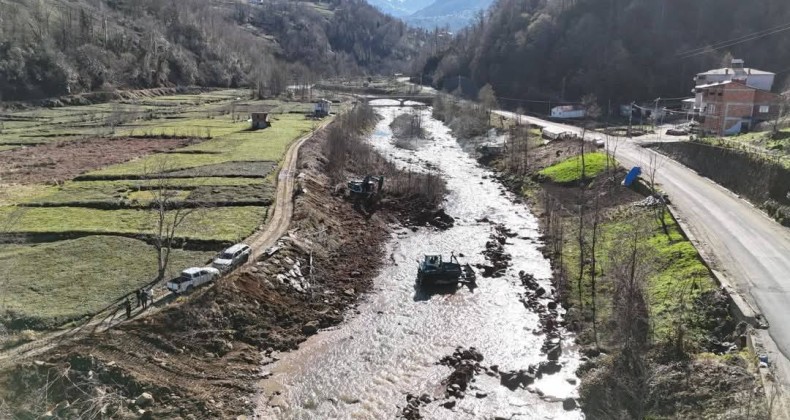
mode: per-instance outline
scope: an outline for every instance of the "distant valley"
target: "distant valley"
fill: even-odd
[[[400,18],[410,25],[427,29],[440,28],[447,28],[451,30],[457,30],[469,25],[478,13],[485,10],[492,4],[493,0],[402,0],[369,0],[369,3],[384,13]]]

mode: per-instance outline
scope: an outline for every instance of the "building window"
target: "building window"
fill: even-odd
[[[708,104],[707,107],[707,112],[710,114],[712,114],[716,112],[716,105],[714,104]]]
[[[767,106],[763,105],[759,107],[759,112],[762,113],[769,113],[770,109],[770,106]]]

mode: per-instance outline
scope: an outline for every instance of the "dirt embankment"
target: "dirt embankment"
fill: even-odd
[[[656,143],[651,146],[725,187],[747,198],[753,203],[765,210],[785,226],[790,226],[790,170],[778,162],[769,160],[744,151],[713,146],[697,142],[674,142],[672,143]]]
[[[116,138],[112,139],[97,138],[67,141],[62,141],[41,145],[11,149],[0,153],[0,178],[5,182],[25,184],[60,182],[71,179],[82,173],[157,152],[171,150],[197,143],[203,140],[195,138]]]
[[[421,200],[419,194],[404,195],[396,189],[386,190],[376,209],[355,209],[352,203],[336,190],[325,174],[328,161],[324,154],[327,129],[302,146],[299,158],[299,187],[290,234],[280,240],[278,252],[253,262],[239,272],[218,281],[210,288],[153,315],[57,348],[35,361],[26,361],[0,374],[0,413],[0,417],[52,415],[75,418],[102,412],[105,417],[128,418],[140,416],[152,418],[231,418],[251,412],[257,382],[261,377],[260,366],[276,359],[278,352],[293,349],[308,336],[342,321],[345,313],[369,287],[382,261],[380,250],[389,236],[389,224],[402,220],[418,220],[420,213],[414,203]],[[379,156],[372,156],[370,161],[387,162]]]

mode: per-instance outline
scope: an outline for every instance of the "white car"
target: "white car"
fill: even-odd
[[[594,144],[599,148],[603,148],[605,146],[605,142],[604,138],[600,136],[596,136],[593,140],[594,140]]]
[[[251,249],[247,244],[240,243],[230,247],[224,251],[213,261],[212,266],[224,273],[232,270],[247,261],[251,253]]]
[[[206,283],[213,281],[220,277],[220,272],[218,269],[211,267],[193,267],[182,271],[181,275],[177,278],[166,283],[166,288],[176,294],[190,291],[194,288]]]

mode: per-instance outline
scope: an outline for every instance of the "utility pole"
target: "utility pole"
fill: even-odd
[[[629,124],[628,128],[627,137],[631,138],[632,127],[632,123],[634,108],[635,102],[630,103],[629,112]]]
[[[658,120],[657,122],[658,116],[658,104],[661,99],[660,97],[655,100],[655,105],[653,117],[653,128],[654,130],[658,127],[657,126]]]

